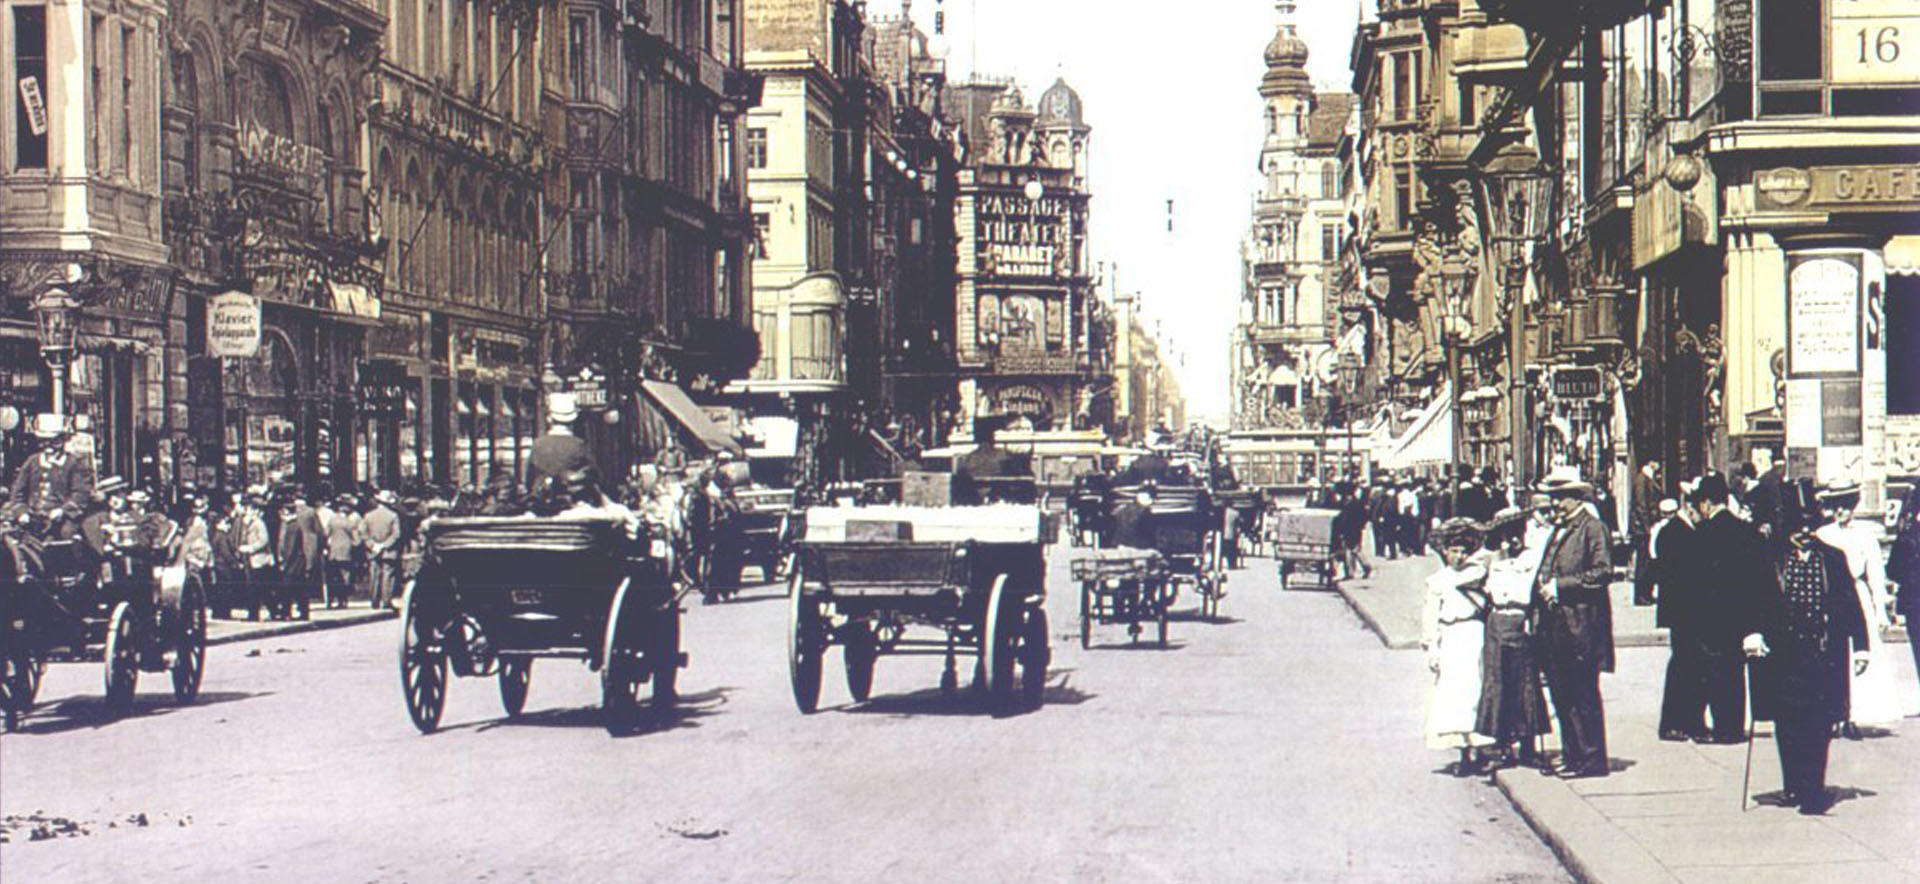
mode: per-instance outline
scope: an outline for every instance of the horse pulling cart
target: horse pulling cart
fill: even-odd
[[[50,662],[103,663],[106,708],[117,715],[130,709],[140,672],[169,672],[176,701],[191,704],[199,695],[204,669],[208,614],[204,587],[183,568],[155,566],[156,555],[143,550],[118,551],[101,560],[76,539],[38,542],[12,533],[4,538],[5,553],[0,559],[0,629],[0,701],[8,731],[32,708],[45,665]]]
[[[1127,625],[1130,641],[1137,641],[1146,623],[1156,623],[1158,644],[1162,649],[1167,646],[1168,624],[1175,591],[1169,582],[1165,563],[1160,554],[1151,550],[1110,549],[1093,551],[1071,561],[1072,578],[1080,584],[1080,641],[1083,649],[1090,647],[1093,625]]]
[[[818,708],[824,653],[833,645],[841,646],[849,691],[856,703],[869,700],[876,659],[890,654],[943,656],[942,693],[958,690],[957,657],[976,656],[976,684],[982,679],[994,711],[1004,713],[1040,705],[1050,658],[1044,587],[1043,516],[1037,505],[1001,503],[966,507],[906,506],[827,507],[810,510],[790,585],[789,660],[793,694],[800,712],[810,714]]]
[[[408,586],[402,608],[401,676],[409,715],[422,734],[436,730],[444,707],[449,670],[462,677],[497,677],[503,706],[510,719],[523,713],[534,660],[545,658],[582,660],[601,677],[603,714],[610,734],[630,732],[639,722],[641,684],[651,682],[651,705],[661,710],[674,704],[677,673],[687,660],[680,650],[680,601],[667,574],[665,539],[652,540],[642,547],[621,522],[608,517],[483,517],[435,519],[426,524],[426,554],[420,572]]]
[[[1318,575],[1320,587],[1331,589],[1336,586],[1335,565],[1338,553],[1335,541],[1334,526],[1338,510],[1305,508],[1301,509],[1279,509],[1269,512],[1267,531],[1270,550],[1277,564],[1279,582],[1282,589],[1290,588],[1292,574],[1295,569],[1310,570]]]

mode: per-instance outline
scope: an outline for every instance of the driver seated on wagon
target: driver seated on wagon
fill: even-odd
[[[1010,479],[1032,479],[1033,473],[1029,458],[1008,451],[998,446],[997,433],[1011,421],[1007,416],[977,417],[973,425],[973,436],[977,447],[957,461],[951,484],[953,505],[968,506],[990,502],[991,489],[978,480]]]

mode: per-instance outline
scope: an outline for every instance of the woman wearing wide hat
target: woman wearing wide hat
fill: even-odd
[[[1442,567],[1427,578],[1422,621],[1422,647],[1433,675],[1426,720],[1428,748],[1459,750],[1460,757],[1452,772],[1462,776],[1474,772],[1473,749],[1490,744],[1491,740],[1475,733],[1481,690],[1481,659],[1485,634],[1486,598],[1484,586],[1487,570],[1484,557],[1479,555],[1484,537],[1480,525],[1466,518],[1455,518],[1442,523],[1432,533],[1432,542],[1443,558]]]
[[[1862,739],[1859,725],[1886,725],[1897,721],[1901,716],[1893,653],[1885,637],[1889,628],[1887,579],[1877,531],[1852,518],[1860,500],[1860,485],[1852,482],[1833,483],[1818,492],[1818,503],[1825,521],[1815,532],[1816,538],[1844,553],[1867,626],[1870,663],[1865,672],[1854,674],[1850,680],[1849,717],[1842,728],[1848,739]]]

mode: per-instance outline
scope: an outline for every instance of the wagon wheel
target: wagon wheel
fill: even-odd
[[[105,666],[105,699],[108,709],[116,714],[123,714],[131,707],[138,676],[138,651],[134,611],[130,603],[124,601],[116,604],[112,611],[107,632],[104,660]]]
[[[1013,591],[1009,588],[1007,575],[1002,574],[995,577],[987,603],[982,641],[982,655],[990,703],[994,710],[1000,712],[1011,711],[1015,694],[1016,666],[1021,637],[1021,612],[1016,602],[1010,598]]]
[[[1157,606],[1157,642],[1160,649],[1166,649],[1168,645],[1168,631],[1171,605],[1170,600],[1165,598],[1162,593],[1155,593],[1159,600]]]
[[[1080,610],[1080,644],[1083,650],[1090,647],[1092,620],[1092,596],[1095,591],[1093,582],[1083,581],[1081,585]]]
[[[878,644],[872,627],[864,623],[850,624],[846,631],[843,646],[843,655],[849,692],[855,702],[864,703],[870,698],[876,660],[878,655]]]
[[[404,696],[410,718],[421,733],[430,734],[437,728],[445,705],[448,676],[448,662],[445,652],[439,645],[438,628],[424,622],[414,598],[418,582],[408,584],[402,603],[400,662]]]
[[[636,619],[629,617],[625,610],[632,582],[630,578],[621,582],[609,610],[601,658],[602,708],[605,726],[610,735],[619,736],[632,732],[638,721],[640,685],[649,675],[633,644]]]
[[[677,602],[670,600],[666,607],[656,612],[654,645],[650,650],[650,658],[653,664],[650,703],[655,710],[664,710],[677,704],[677,676],[680,663],[680,610]]]
[[[38,684],[37,667],[28,650],[23,647],[15,647],[7,650],[0,658],[0,712],[4,712],[4,728],[10,732],[18,726],[18,722],[32,707]],[[19,636],[13,636],[10,641],[18,641]]]
[[[1022,631],[1019,653],[1021,683],[1020,700],[1024,709],[1038,708],[1042,703],[1050,661],[1050,651],[1047,616],[1043,607],[1036,605],[1027,609]]]
[[[509,718],[518,718],[524,709],[530,687],[532,658],[525,659],[502,659],[499,664],[498,681],[503,709]]]
[[[197,698],[203,680],[207,634],[207,610],[204,588],[197,579],[190,578],[183,591],[174,621],[176,631],[171,674],[175,699],[180,703],[193,703]]]
[[[788,654],[791,686],[796,704],[803,714],[811,714],[817,710],[822,676],[822,649],[819,639],[819,601],[806,597],[804,575],[797,568],[792,579],[789,594]]]

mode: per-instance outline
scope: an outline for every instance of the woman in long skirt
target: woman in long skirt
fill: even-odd
[[[1867,625],[1869,640],[1869,664],[1864,672],[1855,671],[1850,678],[1849,716],[1841,731],[1848,739],[1862,739],[1861,725],[1888,725],[1901,718],[1896,651],[1885,639],[1889,625],[1887,577],[1876,530],[1853,520],[1854,510],[1860,500],[1859,485],[1847,483],[1828,486],[1819,493],[1819,502],[1829,521],[1814,533],[1817,538],[1844,553]]]
[[[1551,717],[1543,694],[1540,670],[1534,648],[1535,637],[1528,618],[1534,581],[1544,553],[1550,526],[1533,531],[1525,514],[1515,510],[1496,516],[1489,544],[1500,549],[1503,557],[1491,563],[1486,585],[1489,603],[1482,663],[1483,683],[1475,730],[1499,746],[1502,763],[1537,764],[1536,737],[1551,732]]]
[[[1473,556],[1481,545],[1482,534],[1476,523],[1459,517],[1444,523],[1434,531],[1433,542],[1445,559],[1441,568],[1426,579],[1422,646],[1433,675],[1426,720],[1428,748],[1459,750],[1460,757],[1452,772],[1462,777],[1474,772],[1473,750],[1490,742],[1474,732],[1481,693],[1481,660],[1485,629],[1485,583],[1487,572],[1485,561]]]

